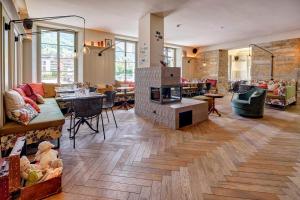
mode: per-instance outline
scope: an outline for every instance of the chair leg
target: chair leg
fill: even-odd
[[[116,128],[118,128],[116,120],[114,114],[112,106],[110,109],[111,109],[113,117],[115,124]]]
[[[103,132],[104,140],[106,139],[104,126],[102,112],[100,115],[101,119]]]
[[[69,138],[71,138],[72,128],[73,115],[71,115],[70,118],[70,123],[69,134]]]
[[[73,147],[75,150],[75,137],[78,131],[80,126],[81,126],[82,122],[80,118],[79,120],[74,127],[73,143]],[[77,128],[75,127],[76,125],[77,127]],[[76,130],[74,129],[76,128]],[[75,122],[75,119],[74,120]]]
[[[99,132],[99,114],[97,117],[97,122],[96,120],[97,126],[97,132]]]
[[[108,116],[107,109],[105,109],[106,114],[108,122],[109,122],[109,117]]]

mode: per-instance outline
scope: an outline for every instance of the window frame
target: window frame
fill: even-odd
[[[127,53],[133,53],[131,52],[127,52],[127,43],[133,43],[135,45],[134,52],[135,56],[134,67],[136,70],[137,64],[137,43],[136,41],[123,39],[116,38],[115,40],[115,44],[117,44],[119,42],[124,42],[124,55],[126,58],[127,54],[126,56]],[[116,56],[116,52],[123,52],[123,51],[116,51],[117,48],[115,46],[115,52],[114,50],[115,57],[114,61],[115,69],[115,73],[114,77],[116,81],[120,81],[129,82],[127,79],[127,64],[132,63],[134,62],[128,62],[125,58],[124,64],[124,80],[117,80],[116,77],[116,63],[122,63],[124,62],[117,61]],[[133,72],[135,78],[135,70],[134,70]],[[135,82],[135,79],[132,81]]]
[[[174,62],[173,60],[173,67],[176,67],[176,48],[170,47],[165,46],[164,49],[164,55],[165,61],[168,67],[170,67],[168,61],[167,63],[168,59],[169,58],[173,58]],[[168,50],[171,49],[172,49],[174,53],[174,55],[173,56],[175,57],[169,56],[168,54]],[[166,51],[166,55],[165,53]]]
[[[61,61],[60,50],[61,46],[60,41],[60,33],[70,33],[74,34],[74,49],[78,54],[78,47],[77,49],[78,39],[78,35],[76,31],[66,30],[61,30],[59,31],[52,31],[57,33],[57,81],[55,84],[65,85],[69,85],[73,83],[71,83],[61,83],[61,68],[60,59]],[[42,82],[42,56],[41,52],[42,50],[41,45],[42,47],[41,38],[42,34],[37,34],[37,65],[38,63],[37,72],[37,78],[38,82]],[[78,80],[78,61],[77,57],[74,57],[74,82],[77,82]],[[51,28],[42,26],[38,26],[37,28],[38,32],[41,32],[43,30],[54,30],[57,28]]]

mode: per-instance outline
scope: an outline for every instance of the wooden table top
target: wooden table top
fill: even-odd
[[[128,87],[130,86],[126,87],[117,87],[117,90],[130,90],[135,88],[133,87]]]
[[[204,96],[215,98],[222,98],[225,96],[223,94],[219,94],[207,93],[208,94],[204,94]]]

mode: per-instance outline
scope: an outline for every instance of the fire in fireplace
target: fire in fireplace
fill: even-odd
[[[180,102],[182,98],[182,90],[180,85],[164,85],[166,86],[156,87],[150,87],[150,98],[152,102],[163,104],[171,103],[176,102]]]

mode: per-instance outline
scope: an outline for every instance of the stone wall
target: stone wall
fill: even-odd
[[[192,77],[188,79],[199,79],[197,80],[206,79],[217,79],[218,81],[218,89],[221,93],[225,93],[227,92],[228,84],[228,51],[226,50],[213,50],[215,51],[211,51],[201,52],[198,56],[196,60],[192,60],[193,62],[191,68],[192,68],[190,73],[188,73],[192,75]],[[203,64],[206,63],[205,67]]]
[[[293,39],[277,41],[267,43],[257,44],[260,46],[270,51],[274,54],[274,66],[273,71],[274,79],[294,79],[300,82],[300,38],[296,38],[298,39]],[[252,60],[251,75],[251,79],[270,79],[271,65],[271,57],[268,53],[261,50],[256,47],[252,47],[252,55],[251,62]]]

